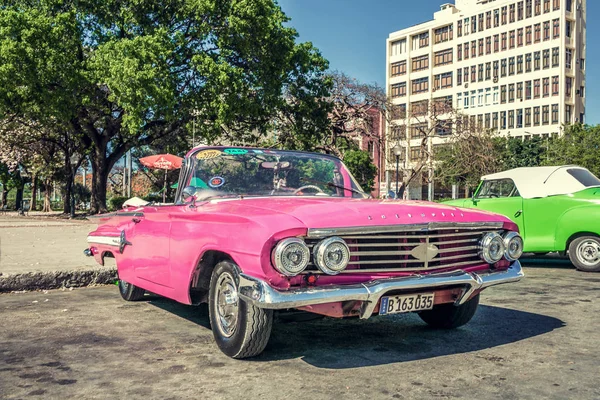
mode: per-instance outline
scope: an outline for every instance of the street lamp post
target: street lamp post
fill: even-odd
[[[392,149],[396,159],[396,188],[395,186],[396,192],[396,198],[398,198],[399,194],[399,160],[403,150],[401,145],[396,144]]]
[[[79,160],[79,156],[75,153],[71,155],[70,159],[70,163],[72,167],[71,171],[72,175],[71,189],[70,198],[70,218],[74,218],[75,216],[75,184],[76,168]]]

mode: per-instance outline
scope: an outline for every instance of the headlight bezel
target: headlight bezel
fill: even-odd
[[[271,260],[274,267],[278,272],[286,276],[291,277],[296,276],[304,271],[310,262],[310,250],[306,244],[302,239],[295,237],[290,238],[286,238],[279,241],[272,250]],[[302,251],[303,255],[302,259],[304,260],[302,267],[291,270],[286,268],[283,258],[285,250],[293,245],[297,245]]]
[[[313,249],[313,262],[322,272],[328,275],[336,275],[344,271],[348,265],[351,257],[349,248],[346,242],[341,237],[333,236],[322,240],[315,245]],[[328,248],[335,245],[340,246],[344,252],[342,266],[336,269],[330,268],[332,267],[326,263],[325,256]]]
[[[504,244],[505,248],[504,258],[509,261],[514,261],[518,260],[523,253],[524,242],[522,238],[517,231],[508,231],[503,237]],[[520,253],[516,256],[510,254],[510,243],[516,240],[520,241]]]
[[[504,256],[506,251],[503,237],[499,233],[495,232],[488,232],[480,239],[479,246],[479,255],[486,263],[490,264],[494,264],[502,260]],[[490,253],[494,244],[495,243],[500,247],[498,250],[498,257],[494,258]]]

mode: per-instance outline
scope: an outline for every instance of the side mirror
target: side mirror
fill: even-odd
[[[479,200],[477,198],[476,200],[475,194],[474,192],[471,199],[473,204],[473,205],[477,205],[477,204]]]
[[[182,196],[183,201],[186,203],[195,201],[195,195],[197,190],[196,187],[192,186],[188,186],[183,189]]]
[[[396,192],[391,190],[390,189],[387,193],[387,197],[392,199],[396,199],[397,197]]]

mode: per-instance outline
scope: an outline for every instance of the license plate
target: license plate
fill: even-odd
[[[382,315],[428,310],[432,309],[434,304],[434,293],[422,293],[420,294],[416,294],[396,296],[389,296],[381,298],[379,314]]]

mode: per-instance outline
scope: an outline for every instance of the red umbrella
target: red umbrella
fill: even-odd
[[[166,200],[166,193],[167,175],[167,171],[181,168],[183,159],[174,155],[168,154],[161,154],[140,158],[139,160],[143,165],[153,169],[164,169],[165,171],[163,193],[163,202],[167,201]]]

